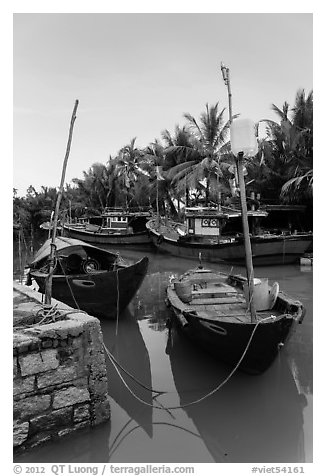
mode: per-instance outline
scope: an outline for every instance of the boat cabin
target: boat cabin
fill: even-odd
[[[187,207],[185,213],[187,235],[195,237],[219,237],[223,234],[227,234],[237,232],[241,232],[242,228],[241,215],[241,210],[240,210],[223,206],[221,207]],[[266,211],[254,210],[248,210],[248,216],[251,232],[255,235],[255,228],[257,221],[267,215]]]
[[[102,230],[115,233],[133,233],[140,232],[146,230],[146,223],[151,215],[149,209],[140,209],[136,211],[132,210],[128,210],[121,208],[105,208],[105,209],[101,216],[89,218],[89,225],[96,225],[102,228]]]
[[[186,218],[186,232],[188,235],[199,236],[211,236],[213,237],[220,236],[223,227],[228,216],[226,214],[214,207],[186,207],[185,220]]]

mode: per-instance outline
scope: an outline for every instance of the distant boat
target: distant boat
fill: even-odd
[[[267,280],[255,280],[255,285],[253,297],[256,313],[256,321],[252,321],[248,303],[248,288],[247,279],[239,275],[229,275],[200,267],[189,270],[167,287],[167,303],[171,308],[176,321],[182,332],[197,343],[208,352],[234,367],[239,364],[239,368],[250,374],[258,374],[264,372],[271,364],[297,324],[302,321],[305,311],[302,304],[279,290],[277,282],[270,288]]]
[[[222,261],[242,265],[245,261],[244,239],[242,233],[231,232],[227,234],[221,234],[222,229],[226,222],[241,218],[241,211],[234,209],[223,207],[219,210],[215,207],[187,207],[185,216],[186,222],[181,224],[164,218],[154,218],[148,221],[146,225],[151,236],[153,244],[159,249],[183,258],[197,259],[200,252],[204,261],[217,263]],[[313,237],[311,233],[278,234],[267,232],[255,233],[250,236],[253,265],[277,265],[299,262],[300,258],[312,244]],[[248,211],[248,218],[252,220],[259,220],[268,214],[258,209],[257,211]]]
[[[147,272],[149,259],[145,257],[134,264],[127,264],[122,261],[118,253],[112,253],[75,239],[63,237],[55,237],[56,252],[55,257],[55,266],[52,281],[52,297],[74,308],[79,308],[94,316],[114,319],[130,302],[139,288]],[[49,269],[49,259],[51,251],[51,241],[49,238],[36,254],[30,265],[30,277],[34,279],[38,285],[41,293],[45,293],[46,281]]]
[[[81,223],[74,223],[64,224],[64,234],[72,238],[80,239],[88,243],[99,245],[137,245],[150,244],[151,240],[145,224],[151,216],[148,206],[143,208],[126,210],[122,208],[106,208],[102,215],[83,219]]]

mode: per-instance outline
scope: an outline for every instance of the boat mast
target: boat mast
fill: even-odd
[[[243,159],[244,155],[243,152],[239,152],[236,158],[236,170],[238,177],[240,196],[241,210],[244,241],[245,249],[246,269],[248,288],[249,305],[251,317],[251,322],[256,322],[256,314],[253,297],[254,289],[254,273],[252,259],[252,254],[249,230],[247,211],[246,197],[243,167]],[[221,71],[224,82],[228,90],[229,112],[229,118],[230,128],[233,120],[232,113],[232,97],[230,81],[230,74],[229,69],[221,62]]]
[[[49,272],[45,284],[45,305],[51,305],[52,287],[52,278],[54,270],[54,260],[56,247],[55,242],[57,230],[57,226],[60,204],[63,192],[64,183],[66,170],[70,149],[74,124],[76,117],[76,113],[79,102],[77,99],[75,103],[71,119],[68,140],[63,165],[61,180],[57,198],[53,221],[52,235],[50,255],[50,259]]]

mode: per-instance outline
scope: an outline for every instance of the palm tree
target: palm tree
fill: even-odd
[[[104,210],[107,200],[108,195],[110,191],[109,186],[108,169],[104,164],[100,163],[94,163],[87,172],[83,170],[83,179],[74,178],[72,181],[78,186],[82,194],[85,198],[88,206],[97,209]]]
[[[287,102],[283,103],[282,110],[273,104],[271,109],[280,117],[280,124],[274,121],[268,120],[264,120],[267,124],[267,137],[264,142],[263,149],[266,163],[270,171],[270,187],[276,192],[277,196],[289,201],[299,201],[303,196],[312,196],[313,178],[313,170],[312,166],[313,156],[313,96],[311,91],[306,98],[304,90],[298,90],[294,106],[291,110]]]
[[[174,197],[173,190],[171,186],[171,179],[164,170],[165,158],[165,149],[158,139],[155,139],[152,143],[143,150],[144,155],[142,164],[143,170],[146,170],[149,175],[150,189],[150,200],[153,205],[154,203],[158,214],[166,215],[166,203],[172,216],[176,218],[177,212],[173,201]]]
[[[172,145],[166,150],[166,154],[175,154],[178,159],[178,164],[170,169],[169,174],[174,177],[172,183],[181,183],[186,182],[188,188],[205,188],[206,192],[206,206],[211,197],[218,200],[221,192],[221,186],[220,179],[223,175],[222,170],[226,167],[226,163],[222,161],[222,157],[227,158],[230,153],[230,146],[226,139],[230,126],[229,122],[224,123],[223,120],[225,109],[219,112],[217,103],[211,107],[207,104],[204,112],[200,116],[199,122],[189,113],[184,114],[190,136],[186,145]],[[202,185],[204,180],[205,186]]]
[[[133,202],[138,206],[143,205],[140,202],[141,197],[137,189],[146,187],[144,177],[150,175],[141,167],[144,165],[146,169],[146,160],[143,158],[145,153],[135,146],[136,136],[129,143],[120,149],[115,163],[115,173],[120,183],[120,190],[124,196],[125,206],[129,206]]]

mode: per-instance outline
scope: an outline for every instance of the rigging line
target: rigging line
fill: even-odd
[[[141,382],[134,376],[125,369],[116,359],[112,353],[111,353],[103,342],[103,346],[106,353],[109,354],[110,354],[110,356],[121,370],[123,371],[132,379],[142,387],[147,390],[154,393],[161,394],[166,393],[168,392],[162,391],[158,391],[148,387]]]
[[[67,276],[65,271],[64,266],[62,266],[61,258],[57,255],[57,260],[58,260],[60,264],[64,275],[72,297],[76,306],[79,311],[80,309],[80,308],[76,299],[74,295],[73,291],[71,287]]]
[[[236,365],[227,377],[216,387],[211,391],[200,398],[182,405],[170,407],[159,407],[146,402],[136,395],[130,388],[123,378],[116,365],[112,360],[110,356],[109,357],[112,363],[121,379],[123,383],[133,396],[139,401],[147,406],[158,409],[173,410],[185,408],[201,402],[215,393],[223,387],[228,381],[236,371],[244,358],[247,352],[254,335],[259,325],[266,320],[270,319],[272,317],[269,316],[256,322],[255,326],[253,330],[246,346],[239,360]]]
[[[128,385],[121,374],[117,366],[113,360],[112,360],[110,355],[108,353],[108,356],[111,362],[119,376],[125,386],[129,391],[136,399],[137,400],[145,405],[150,407],[155,408],[162,410],[164,409],[165,411],[165,408],[161,406],[157,406],[147,402],[142,399],[136,395]]]
[[[112,452],[110,452],[110,447],[109,450],[109,456],[110,458],[113,454],[127,437],[134,431],[142,427],[139,424],[128,430],[126,434],[122,436],[120,440],[113,449],[112,448],[116,441],[118,436],[116,436],[111,448]],[[152,426],[157,425],[162,425],[171,426],[175,428],[179,429],[196,437],[202,440],[202,436],[198,433],[194,432],[193,431],[175,424],[170,423],[166,422],[154,422],[153,421]],[[131,420],[129,420],[120,431],[119,434],[121,434],[123,430],[127,427]]]

